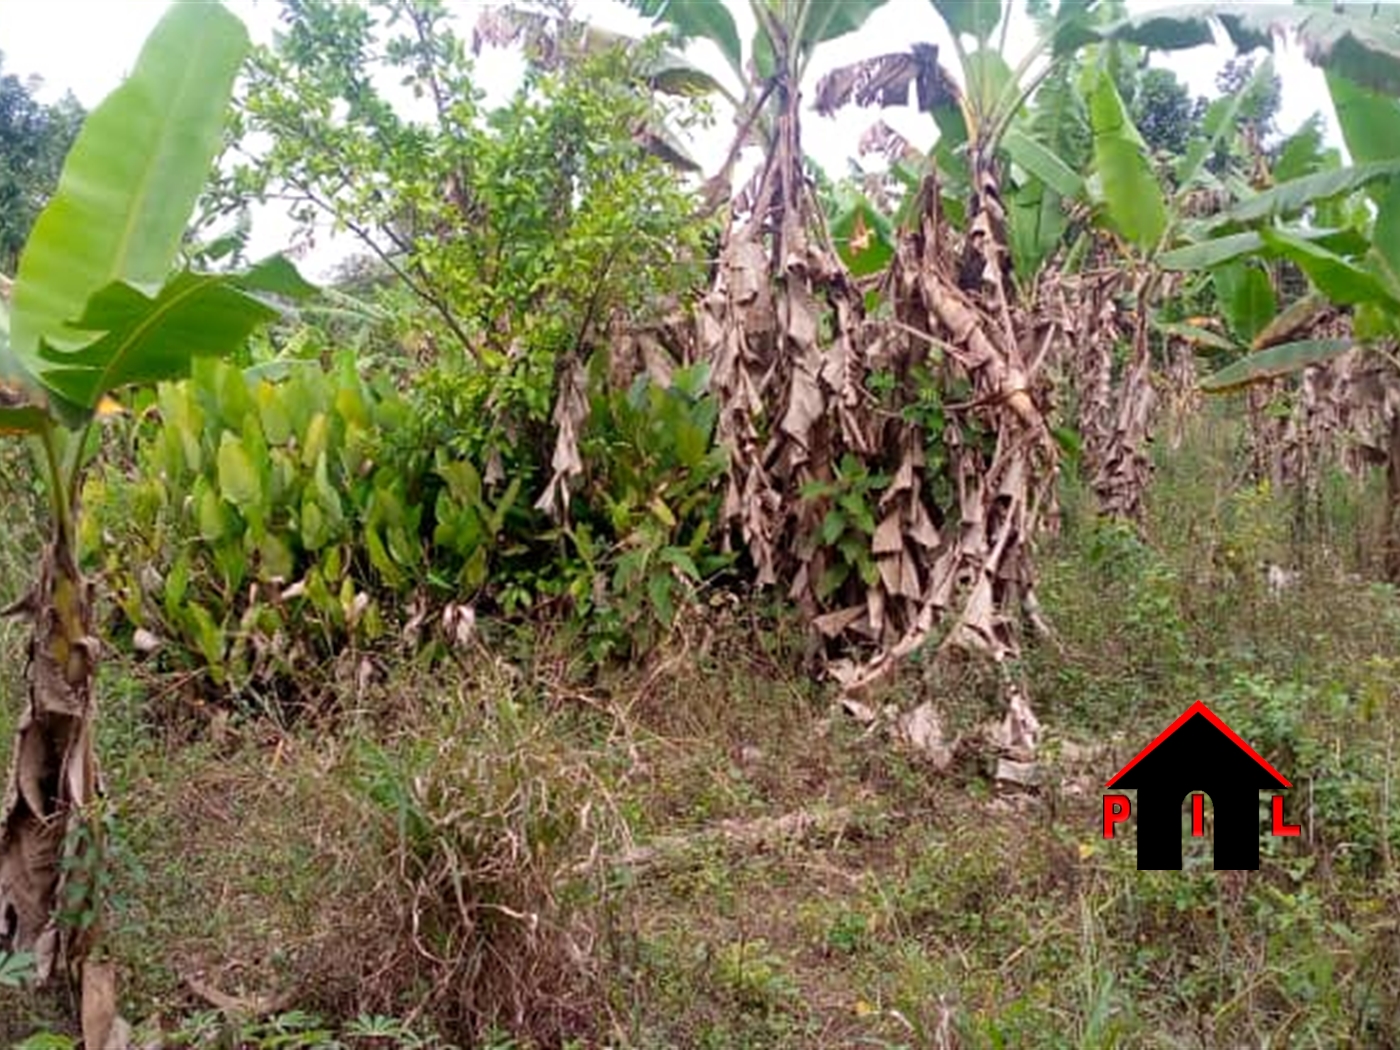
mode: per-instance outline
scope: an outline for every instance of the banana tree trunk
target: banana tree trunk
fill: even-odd
[[[101,825],[90,809],[100,790],[93,736],[96,716],[93,683],[99,644],[92,634],[92,590],[78,569],[70,543],[59,537],[43,551],[36,588],[6,612],[30,617],[33,626],[26,663],[27,700],[16,731],[0,821],[0,949],[34,952],[40,981],[46,980],[61,966],[79,967],[96,938],[100,916],[97,880]]]
[[[1154,298],[1157,281],[1154,275],[1143,275],[1137,282],[1135,291],[1138,313],[1134,328],[1132,357],[1115,393],[1117,401],[1114,427],[1093,481],[1100,514],[1141,525],[1143,515],[1143,497],[1152,471],[1149,451],[1150,431],[1156,395],[1153,385],[1151,348],[1148,327],[1149,317],[1146,304]]]

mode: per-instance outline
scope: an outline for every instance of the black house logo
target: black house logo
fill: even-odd
[[[1182,866],[1181,804],[1187,795],[1200,791],[1210,798],[1214,816],[1213,866],[1217,870],[1258,870],[1260,853],[1259,791],[1291,787],[1290,783],[1204,704],[1197,701],[1109,780],[1105,787],[1137,790],[1138,870],[1180,870]],[[1104,838],[1112,839],[1114,827],[1130,817],[1129,798],[1121,794],[1104,795]],[[1274,836],[1298,836],[1301,827],[1283,824],[1283,796],[1275,794],[1272,803]],[[1192,835],[1204,835],[1204,798],[1199,793],[1193,796]]]

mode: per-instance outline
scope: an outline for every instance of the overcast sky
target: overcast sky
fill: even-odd
[[[0,0],[0,52],[4,52],[4,72],[43,78],[40,97],[51,101],[70,89],[88,109],[96,105],[124,77],[146,37],[167,6],[166,0]],[[924,41],[946,46],[948,36],[928,0],[889,0],[858,32],[818,51],[811,74],[813,81],[831,67],[873,54],[907,49],[911,42]],[[1286,45],[1274,57],[1284,87],[1279,126],[1290,131],[1319,109],[1324,113],[1333,143],[1340,145],[1322,74],[1306,62],[1298,48]],[[876,118],[871,111],[850,109],[830,119],[808,111],[803,135],[809,153],[832,174],[840,174],[862,131]],[[1214,75],[1232,54],[1232,47],[1217,45],[1154,58],[1154,63],[1173,69],[1196,96],[1213,94]],[[487,53],[477,63],[478,81],[492,103],[505,100],[521,73],[519,57],[505,52]],[[576,0],[576,12],[606,29],[634,33],[644,31],[647,23],[616,0]],[[290,224],[276,210],[255,214],[251,253],[255,258],[287,246]],[[244,19],[255,42],[270,42],[279,0],[226,0],[228,6]],[[883,119],[916,143],[930,143],[934,137],[932,119],[911,110],[885,110]],[[718,126],[694,144],[696,157],[712,172],[722,160],[731,127],[723,116]],[[1012,64],[1029,49],[1031,26],[1023,14],[1024,0],[1014,0],[1017,12],[1009,29],[1007,51]],[[319,249],[303,263],[311,276],[318,277],[351,246],[319,238]],[[706,68],[721,71],[726,68],[712,44],[704,42],[692,46],[689,57]],[[477,0],[447,0],[458,13],[465,34],[485,4]],[[729,0],[744,40],[753,34],[747,5]],[[1173,0],[1128,0],[1133,12],[1175,6]]]

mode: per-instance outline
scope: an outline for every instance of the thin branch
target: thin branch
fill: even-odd
[[[447,134],[447,119],[448,105],[434,67],[431,61],[432,49],[429,41],[425,24],[426,13],[416,6],[411,9],[410,17],[420,44],[423,65],[434,101],[439,123],[439,128],[442,133]]]
[[[581,352],[589,328],[592,323],[609,271],[622,249],[623,241],[619,239],[603,262],[592,291],[575,341],[575,353]]]
[[[384,250],[364,226],[340,213],[303,182],[289,176],[288,181],[302,191],[308,201],[341,222],[357,237],[420,299],[438,313],[452,333],[473,358],[479,360],[479,352],[446,303],[426,286],[415,279]],[[406,254],[411,254],[411,247],[389,228],[380,226],[384,233]],[[413,263],[416,268],[422,273],[421,263]]]
[[[762,112],[763,108],[776,86],[776,78],[770,78],[749,111],[733,139],[723,164],[714,178],[732,179],[732,170],[738,155],[754,124]],[[715,203],[701,209],[697,214],[696,218],[706,218],[717,209],[719,204]]]

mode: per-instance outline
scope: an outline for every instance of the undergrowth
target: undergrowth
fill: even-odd
[[[116,857],[110,942],[123,974],[123,1013],[164,1046],[526,1047],[893,1047],[1400,1046],[1399,810],[1394,797],[1400,597],[1346,552],[1368,549],[1369,504],[1346,504],[1329,523],[1331,553],[1300,560],[1289,498],[1230,475],[1230,434],[1206,416],[1181,451],[1160,465],[1144,536],[1069,512],[1062,535],[1042,552],[1043,601],[1057,637],[1029,648],[1024,667],[1049,737],[1040,790],[1006,797],[971,767],[944,776],[843,713],[808,672],[803,639],[790,617],[724,601],[680,622],[667,645],[638,667],[595,666],[568,625],[524,632],[485,622],[470,648],[448,663],[401,660],[341,714],[282,729],[250,710],[206,710],[144,671],[114,664],[104,682],[104,733]],[[1187,705],[1202,698],[1293,782],[1286,813],[1304,834],[1265,843],[1258,872],[1211,871],[1208,840],[1189,840],[1183,872],[1138,872],[1131,839],[1102,839],[1100,784]],[[928,692],[955,717],[986,705],[976,675],[930,678],[912,669],[882,698],[906,704]],[[38,1031],[62,1032],[62,1004],[1,988],[0,1033],[8,1046]],[[1287,588],[1271,589],[1260,564],[1302,565]],[[5,710],[11,718],[19,667],[6,634]],[[211,1010],[211,988],[246,1010]],[[7,537],[2,554],[19,566],[24,548]]]

